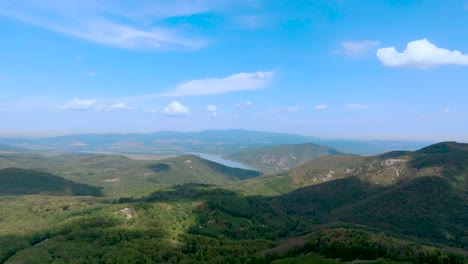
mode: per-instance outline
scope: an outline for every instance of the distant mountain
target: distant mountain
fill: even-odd
[[[63,195],[86,196],[102,196],[102,192],[100,188],[84,184],[76,183],[48,173],[37,171],[14,168],[9,168],[7,169],[0,169],[0,195],[17,195],[32,194],[45,193],[53,195]]]
[[[254,167],[263,169],[265,171],[269,171],[288,170],[296,167],[304,163],[320,156],[331,155],[345,155],[347,154],[332,148],[311,143],[306,143],[304,144],[284,145],[256,148],[252,148],[241,150],[231,154],[226,155],[225,157]]]
[[[123,153],[164,153],[168,152],[179,153],[198,152],[202,153],[223,154],[238,150],[286,144],[302,144],[311,142],[331,147],[344,152],[365,155],[376,154],[396,149],[415,150],[430,144],[430,142],[392,141],[330,140],[292,134],[251,131],[245,130],[208,130],[197,132],[186,132],[164,131],[146,134],[131,133],[127,134],[82,134],[43,138],[6,138],[0,139],[1,144],[29,149],[76,152],[100,152]]]

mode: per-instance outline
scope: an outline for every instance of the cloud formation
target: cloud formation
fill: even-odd
[[[214,105],[207,105],[206,110],[209,111],[212,118],[216,118],[219,117],[219,113],[217,111],[217,107]]]
[[[250,101],[247,101],[233,105],[237,108],[240,108],[249,107],[253,105],[254,104]]]
[[[88,110],[92,108],[96,104],[96,100],[92,99],[87,99],[81,100],[76,98],[60,106],[60,108],[62,108],[68,110]]]
[[[20,21],[73,37],[105,45],[119,48],[161,51],[179,49],[197,49],[203,47],[207,42],[204,38],[194,37],[178,28],[166,26],[159,26],[167,18],[192,15],[216,9],[221,4],[209,3],[212,1],[191,1],[187,0],[161,1],[151,1],[147,0],[133,1],[129,4],[123,1],[52,1],[30,0],[0,1],[0,15],[11,17]]]
[[[319,104],[317,105],[316,105],[313,107],[317,110],[323,110],[327,108],[327,105],[325,104]]]
[[[212,112],[216,112],[217,108],[215,105],[207,105],[206,110]]]
[[[105,112],[118,111],[126,110],[130,110],[133,109],[126,104],[122,102],[118,102],[120,103],[106,104],[101,104],[97,107],[97,111]]]
[[[163,113],[170,116],[181,116],[186,115],[190,112],[189,108],[183,105],[177,101],[173,101],[163,109]]]
[[[362,40],[364,41],[345,41],[340,43],[341,48],[340,49],[335,51],[335,53],[340,54],[342,54],[348,57],[355,58],[362,58],[370,54],[370,52],[380,45],[380,41]]]
[[[259,72],[245,73],[244,72],[235,74],[222,78],[211,78],[190,80],[190,81],[179,84],[173,91],[159,95],[161,96],[183,96],[206,95],[214,95],[227,93],[231,92],[242,91],[256,90],[264,88],[268,85],[274,74],[273,72],[269,72],[257,71]]]
[[[437,47],[426,39],[413,41],[408,43],[406,49],[401,53],[397,51],[395,47],[391,47],[378,49],[376,54],[378,59],[381,61],[384,66],[391,67],[408,67],[424,69],[434,67],[440,65],[468,65],[468,54],[463,54],[457,50],[452,51],[447,49]]]

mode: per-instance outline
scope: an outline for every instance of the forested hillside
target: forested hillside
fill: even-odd
[[[433,145],[415,152],[392,152],[370,157],[346,156],[328,156],[318,158],[282,175],[267,175],[245,180],[239,185],[236,181],[256,176],[253,172],[227,169],[220,165],[191,156],[184,156],[162,160],[145,161],[146,168],[154,172],[145,179],[155,187],[148,186],[139,191],[140,195],[119,195],[103,192],[103,197],[71,196],[75,183],[64,180],[57,182],[70,184],[65,187],[55,185],[58,177],[44,173],[19,169],[4,169],[10,179],[23,179],[14,184],[25,183],[31,192],[6,193],[0,196],[1,229],[0,234],[0,261],[8,263],[101,263],[165,262],[170,263],[339,263],[352,261],[356,263],[467,263],[468,201],[466,183],[466,144],[449,142]],[[72,157],[74,164],[81,164],[89,172],[95,170],[97,176],[86,174],[84,181],[97,177],[106,167],[123,168],[132,162],[120,156],[91,156]],[[168,184],[172,176],[190,178],[193,183]],[[57,190],[64,188],[66,192],[35,190],[39,186],[51,186]],[[269,188],[283,194],[261,193],[262,188]],[[215,185],[206,183],[217,179],[230,185]],[[155,183],[153,177],[165,179],[166,184]],[[50,180],[47,184],[34,182],[35,179]],[[280,180],[287,184],[280,188]],[[172,178],[175,183],[183,178]],[[34,178],[40,174],[47,178]]]

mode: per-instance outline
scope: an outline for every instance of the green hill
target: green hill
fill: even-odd
[[[30,194],[45,193],[55,195],[99,196],[102,196],[102,192],[99,188],[83,184],[76,183],[54,175],[48,173],[36,171],[19,169],[17,168],[0,169],[0,195],[17,195]]]
[[[447,178],[436,176],[427,176],[412,178],[397,184],[366,199],[337,211],[336,214],[341,220],[380,229],[415,238],[419,240],[440,245],[448,245],[468,249],[468,196],[463,192],[458,191]]]
[[[240,184],[236,187],[243,190],[247,193],[255,194],[272,195],[284,193],[306,186],[318,184],[332,180],[349,177],[356,177],[364,181],[382,186],[389,186],[407,178],[429,176],[443,176],[448,178],[459,188],[468,189],[468,145],[454,142],[441,142],[413,152],[407,151],[393,151],[374,156],[343,156],[329,155],[316,158],[286,172],[267,175]]]
[[[299,166],[289,171],[280,173],[263,175],[263,176],[236,184],[234,188],[238,189],[250,194],[269,195],[275,195],[287,193],[300,188],[327,182],[333,180],[352,176],[356,167],[363,163],[368,158],[360,156],[342,156],[328,155],[324,156],[318,157]]]
[[[302,216],[319,223],[325,223],[331,221],[351,223],[387,231],[428,243],[439,245],[448,245],[461,248],[468,248],[468,190],[466,186],[468,149],[466,144],[449,142],[436,144],[412,153],[404,152],[394,152],[372,157],[365,158],[350,172],[348,177],[335,180],[302,188],[281,196],[272,198],[272,202],[290,214]],[[294,173],[292,172],[288,176],[294,182]],[[321,167],[316,164],[313,169],[317,170]]]
[[[115,192],[105,198],[39,195],[29,196],[0,196],[1,223],[0,234],[0,262],[13,263],[74,263],[279,263],[467,263],[468,195],[466,184],[468,150],[465,143],[444,142],[414,152],[394,151],[371,157],[327,155],[317,158],[285,173],[255,177],[258,173],[230,168],[192,156],[183,156],[162,160],[135,161],[118,156],[93,155],[61,156],[54,157],[55,170],[70,173],[69,177],[99,182]],[[226,187],[238,179],[245,179],[233,190]],[[137,188],[139,196],[129,197],[128,188]],[[269,194],[277,196],[251,195],[255,187],[256,194]],[[119,180],[102,183],[102,179]],[[202,182],[210,184],[196,184],[187,182]]]
[[[260,172],[229,167],[191,155],[186,155],[173,158],[162,160],[148,166],[154,173],[149,177],[148,181],[159,183],[195,183],[218,184],[223,184],[229,181],[241,180],[253,178],[259,176]]]
[[[307,144],[282,145],[249,149],[242,150],[231,154],[226,155],[227,158],[262,169],[265,171],[269,171],[288,170],[296,167],[306,162],[318,157],[328,155],[346,155],[346,154],[335,149],[311,143],[305,143]]]

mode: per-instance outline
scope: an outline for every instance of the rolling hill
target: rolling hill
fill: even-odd
[[[230,159],[252,166],[259,168],[265,171],[274,171],[289,170],[315,158],[326,155],[346,155],[346,154],[335,149],[311,143],[304,143],[306,144],[283,145],[242,150],[231,154],[226,155],[226,158]]]
[[[373,229],[384,230],[397,235],[436,245],[448,245],[460,248],[468,248],[468,189],[466,183],[468,176],[468,145],[452,142],[444,142],[427,147],[415,152],[392,152],[377,156],[364,158],[353,168],[348,168],[348,173],[341,178],[301,188],[281,196],[273,197],[272,202],[287,211],[289,215],[297,215],[315,223],[338,222],[353,223]],[[315,163],[305,165],[310,169],[301,168],[302,174],[293,171],[288,175],[290,184],[299,179],[303,184],[308,172],[316,174],[311,177],[319,177],[320,164]],[[327,157],[335,159],[342,157]]]
[[[0,169],[0,195],[19,195],[44,193],[52,195],[64,195],[87,196],[103,196],[102,192],[100,188],[84,184],[76,183],[48,173],[37,171],[14,168]]]
[[[133,196],[150,192],[162,184],[202,183],[215,184],[225,184],[229,182],[248,179],[259,176],[260,172],[229,167],[191,155],[186,155],[173,158],[157,160],[137,160],[119,155],[87,154],[65,154],[45,155],[34,153],[9,153],[0,155],[0,169],[13,167],[31,170],[42,171],[59,176],[72,181],[102,187],[104,192],[108,195]]]
[[[231,181],[243,180],[257,177],[261,173],[254,171],[236,168],[232,168],[191,155],[185,155],[178,157],[162,160],[149,166],[149,167],[154,173],[148,180],[152,182],[161,183],[194,183],[217,184],[222,184]]]
[[[258,173],[229,168],[189,155],[169,159],[137,161],[116,155],[61,155],[40,159],[36,163],[57,164],[56,170],[87,182],[95,181],[104,186],[104,198],[41,195],[25,196],[0,196],[0,209],[3,221],[0,231],[0,262],[10,263],[89,262],[221,263],[328,263],[467,263],[468,201],[466,183],[468,145],[451,142],[443,142],[413,152],[395,151],[375,156],[322,156],[282,174],[255,177]],[[238,179],[245,179],[233,189],[227,187]],[[254,187],[257,195],[250,195]],[[203,182],[211,184],[196,184],[192,182]],[[221,185],[210,185],[216,181]]]
[[[467,144],[452,142],[442,142],[421,149],[417,151],[393,151],[374,156],[339,156],[331,155],[319,157],[303,164],[289,171],[270,175],[265,175],[252,180],[241,183],[237,187],[251,194],[262,194],[275,195],[289,192],[302,187],[318,184],[332,180],[349,177],[354,177],[370,183],[382,186],[386,186],[394,184],[401,180],[411,177],[430,176],[444,176],[455,182],[459,188],[468,189],[468,182],[467,155],[468,151]]]

